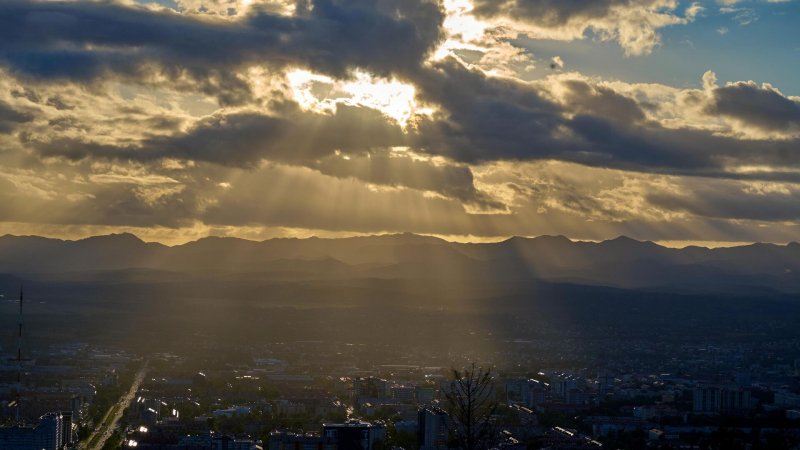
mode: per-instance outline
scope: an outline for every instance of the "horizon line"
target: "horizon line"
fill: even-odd
[[[340,236],[319,236],[315,234],[303,236],[274,236],[262,239],[256,239],[242,236],[209,234],[179,242],[168,243],[158,240],[149,240],[132,231],[122,231],[102,234],[94,234],[81,237],[69,238],[36,234],[23,234],[5,233],[0,238],[12,237],[17,238],[38,238],[68,242],[80,242],[88,239],[129,235],[146,244],[156,244],[171,248],[190,244],[209,239],[233,239],[256,243],[261,243],[276,240],[340,240],[358,238],[374,238],[400,236],[412,236],[424,238],[434,238],[448,243],[459,244],[496,244],[516,239],[523,239],[534,240],[544,238],[560,238],[565,239],[572,243],[591,243],[598,244],[623,239],[628,239],[642,244],[651,243],[664,248],[675,249],[682,249],[693,247],[710,249],[743,247],[760,244],[786,247],[792,244],[798,244],[798,241],[780,242],[756,241],[734,241],[687,239],[671,239],[655,240],[634,238],[623,234],[612,238],[602,239],[587,239],[573,238],[561,234],[557,235],[545,234],[533,236],[516,235],[487,237],[417,233],[411,232],[390,232],[358,233]]]

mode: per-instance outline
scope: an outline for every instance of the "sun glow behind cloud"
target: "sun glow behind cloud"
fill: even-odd
[[[287,79],[292,92],[293,99],[304,109],[321,112],[334,112],[338,104],[367,107],[379,111],[398,122],[404,128],[415,114],[430,114],[430,108],[419,105],[415,99],[416,91],[412,85],[393,79],[376,77],[364,71],[355,71],[351,79],[345,80],[336,80],[330,77],[299,69],[287,73]]]
[[[296,12],[296,2],[284,0],[116,0],[122,3],[127,3],[135,5],[143,5],[150,8],[165,8],[183,14],[212,16],[220,19],[237,20],[249,13],[254,7],[275,14],[290,16]]]
[[[495,21],[484,20],[474,14],[475,5],[469,0],[444,0],[443,7],[445,17],[443,22],[444,40],[432,54],[428,62],[440,61],[448,57],[453,57],[466,66],[479,70],[489,76],[508,78],[527,78],[535,68],[534,54],[511,43],[520,35],[520,31]]]
[[[446,15],[443,25],[447,38],[432,56],[434,60],[442,59],[450,55],[456,50],[471,50],[483,52],[487,50],[485,46],[478,44],[484,37],[489,24],[478,19],[472,14],[473,6],[470,0],[445,0],[443,4]]]

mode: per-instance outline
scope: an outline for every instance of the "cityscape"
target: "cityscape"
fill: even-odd
[[[24,364],[24,385],[6,381],[2,388],[5,395],[17,392],[17,399],[1,403],[4,420],[22,417],[25,424],[0,428],[0,443],[4,449],[41,448],[242,449],[310,449],[451,448],[447,395],[453,388],[452,367],[469,366],[465,359],[418,349],[416,354],[397,346],[327,341],[257,343],[250,346],[196,348],[188,355],[155,352],[145,355],[92,343],[55,343],[30,355]],[[759,342],[699,345],[687,342],[607,341],[575,352],[576,338],[503,343],[509,353],[501,352],[470,355],[491,372],[491,399],[498,404],[490,419],[497,439],[492,448],[792,448],[800,438],[800,339],[763,340]],[[550,368],[535,363],[546,354],[559,356]],[[11,362],[3,366],[4,379],[10,380],[17,369]]]
[[[0,450],[800,450],[800,0],[0,0]]]
[[[636,448],[793,448],[800,444],[800,343],[796,283],[759,276],[745,288],[745,276],[708,275],[710,266],[734,275],[740,266],[751,272],[798,270],[800,260],[796,246],[746,246],[701,252],[703,256],[632,240],[581,243],[562,238],[513,239],[479,247],[414,235],[388,235],[348,239],[248,241],[214,238],[171,247],[156,247],[157,259],[145,253],[153,246],[130,236],[114,235],[74,241],[0,237],[0,267],[22,267],[27,272],[2,280],[4,349],[1,449],[110,449],[229,450],[274,449],[432,449],[467,448],[459,443],[458,382],[484,373],[487,383],[480,397],[488,439],[471,448],[546,449]],[[638,283],[645,283],[648,263],[668,272],[664,259],[673,261],[704,277],[699,286],[673,286],[641,285],[615,289],[570,279],[537,259],[554,251],[564,255],[582,253],[581,277],[606,277],[586,267],[593,258],[599,265],[640,266]],[[539,274],[478,272],[464,258],[477,264],[489,254],[494,267],[504,267],[502,254],[537,270]],[[36,252],[46,252],[51,258],[36,272]],[[136,269],[123,269],[136,256]],[[335,256],[339,264],[320,264]],[[249,257],[277,261],[250,262]],[[325,259],[306,259],[325,252]]]

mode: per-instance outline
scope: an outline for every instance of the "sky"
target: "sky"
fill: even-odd
[[[562,235],[579,240],[603,240],[625,235],[641,240],[718,245],[755,241],[783,243],[800,239],[800,1],[794,0],[443,0],[107,0],[33,1],[0,1],[0,233],[71,238],[130,231],[146,240],[175,244],[213,235],[255,239],[413,232],[462,241],[492,241],[514,236]]]

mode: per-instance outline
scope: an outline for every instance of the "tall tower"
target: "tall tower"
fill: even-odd
[[[23,309],[24,297],[23,286],[20,284],[19,305],[18,328],[17,353],[17,367],[18,371],[17,375],[16,404],[17,402],[16,413],[16,419],[18,423],[20,421],[21,399],[23,366],[22,363],[23,330]]]

